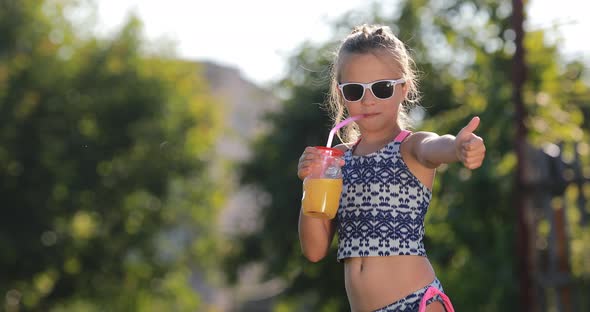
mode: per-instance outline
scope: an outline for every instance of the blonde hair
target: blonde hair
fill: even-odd
[[[353,53],[374,53],[383,51],[391,55],[392,59],[396,61],[400,68],[405,79],[408,92],[397,120],[401,127],[404,128],[411,126],[411,120],[409,116],[409,110],[411,105],[417,105],[419,99],[419,95],[417,87],[417,75],[414,62],[405,46],[403,42],[396,37],[388,26],[363,24],[354,28],[352,31],[341,43],[335,54],[331,70],[331,83],[329,97],[327,102],[327,106],[335,125],[344,119],[345,111],[344,100],[338,88],[338,84],[340,79],[343,55]],[[337,134],[338,138],[345,144],[354,142],[359,138],[360,132],[357,123],[351,123],[341,129]]]

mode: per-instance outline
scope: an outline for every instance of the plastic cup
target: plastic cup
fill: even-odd
[[[343,151],[333,148],[319,146],[314,147],[321,151],[321,165],[312,169],[312,172],[304,179],[303,184],[302,211],[304,215],[317,218],[328,219],[333,219],[336,215],[342,190],[342,183],[341,160],[343,155]]]

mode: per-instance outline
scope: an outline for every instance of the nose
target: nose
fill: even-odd
[[[370,88],[365,88],[365,90],[363,98],[361,99],[361,103],[364,105],[373,105],[375,104],[377,99]]]

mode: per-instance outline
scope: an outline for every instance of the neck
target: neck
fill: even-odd
[[[371,145],[376,144],[385,144],[391,141],[401,132],[401,128],[397,125],[393,127],[386,130],[378,132],[372,132],[362,133],[361,137],[363,142]]]
[[[380,149],[394,140],[397,135],[401,132],[401,128],[396,125],[395,128],[388,129],[387,131],[383,131],[375,133],[371,132],[366,133],[362,133],[360,142],[359,143],[355,150],[357,155],[363,155],[371,153]]]

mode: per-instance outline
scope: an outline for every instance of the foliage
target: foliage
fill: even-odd
[[[200,304],[199,296],[190,289],[190,268],[208,245],[202,234],[210,229],[212,217],[222,198],[221,189],[208,176],[212,160],[212,147],[220,126],[220,112],[216,110],[195,64],[154,56],[149,58],[141,54],[140,23],[132,18],[113,39],[78,39],[64,14],[76,3],[68,1],[1,0],[0,8],[0,193],[4,215],[0,220],[0,290],[7,311],[15,310],[19,305],[27,310],[49,311],[110,310],[120,311],[173,309],[194,311]]]
[[[488,151],[483,167],[472,172],[456,164],[439,167],[432,204],[426,222],[426,243],[430,260],[458,310],[499,311],[517,311],[517,279],[515,242],[516,214],[512,192],[516,159],[513,151],[514,123],[511,69],[514,50],[514,32],[511,28],[509,1],[425,1],[402,1],[393,16],[382,16],[375,9],[369,18],[352,12],[336,25],[336,35],[342,35],[354,24],[367,21],[388,24],[412,48],[421,76],[422,104],[425,108],[423,119],[416,125],[416,129],[455,134],[475,115],[479,115],[482,121],[477,133],[485,139]],[[236,239],[226,262],[228,271],[235,273],[237,268],[251,262],[265,263],[268,277],[281,277],[291,282],[284,295],[283,311],[288,302],[294,310],[303,309],[304,305],[294,303],[293,298],[300,298],[315,311],[348,311],[342,278],[342,266],[335,261],[334,247],[326,259],[316,264],[309,263],[303,258],[298,244],[297,225],[301,183],[295,175],[298,159],[305,146],[324,144],[331,124],[320,106],[326,97],[330,56],[336,43],[330,42],[319,46],[305,45],[291,58],[290,70],[280,85],[281,92],[286,95],[282,112],[269,117],[276,129],[255,144],[255,157],[243,166],[243,183],[255,185],[272,195],[269,204],[262,207],[260,231]],[[526,121],[530,128],[530,140],[537,145],[558,140],[575,141],[584,138],[583,124],[588,122],[577,102],[570,100],[588,97],[588,86],[581,81],[583,67],[576,63],[561,65],[557,48],[543,38],[543,31],[535,31],[526,37],[528,76],[524,97],[530,116]]]

